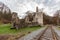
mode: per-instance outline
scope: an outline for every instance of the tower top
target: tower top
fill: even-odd
[[[38,5],[36,8],[36,12],[38,12]]]

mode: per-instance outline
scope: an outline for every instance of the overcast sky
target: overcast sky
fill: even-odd
[[[12,11],[17,12],[19,16],[22,15],[20,16],[24,16],[24,12],[29,11],[27,10],[34,11],[35,11],[36,6],[37,6],[41,9],[42,8],[44,8],[44,12],[49,15],[52,16],[53,15],[55,11],[60,9],[60,0],[0,0],[2,2],[9,7]]]

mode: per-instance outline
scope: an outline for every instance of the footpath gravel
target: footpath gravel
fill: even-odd
[[[39,35],[46,27],[44,27],[42,28],[37,30],[32,32],[32,33],[29,34],[23,37],[18,39],[19,40],[36,40],[37,39]]]
[[[53,28],[58,35],[60,36],[60,30],[56,29],[58,28],[54,26]]]
[[[55,25],[53,28],[55,31],[57,35],[58,39],[60,39],[60,29],[59,31]]]

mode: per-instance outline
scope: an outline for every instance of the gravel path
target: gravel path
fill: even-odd
[[[37,40],[39,36],[39,34],[41,34],[43,30],[45,30],[46,27],[39,29],[21,38],[20,38],[18,40]],[[53,27],[53,29],[55,30],[56,33],[59,34],[57,35],[58,36],[58,40],[60,38],[60,30],[57,30],[56,27]],[[48,34],[50,35],[48,30]],[[59,35],[59,36],[58,35]]]
[[[39,29],[23,37],[17,40],[36,40],[38,36],[41,32],[42,31],[47,27],[45,27],[40,29]]]
[[[57,29],[57,27],[53,27],[53,28],[58,35],[60,36],[60,30]]]
[[[53,40],[52,32],[51,31],[51,27],[48,27],[48,28],[40,38],[39,40]]]
[[[59,40],[60,38],[60,29],[59,31],[55,25],[53,28],[55,31],[58,37]]]

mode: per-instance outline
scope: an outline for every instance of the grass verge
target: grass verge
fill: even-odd
[[[35,26],[37,27],[30,27],[22,28],[18,30],[14,29],[10,29],[11,25],[12,24],[3,24],[1,25],[0,26],[0,34],[13,34],[22,33],[26,33],[27,32],[36,30],[40,28],[41,27]]]
[[[31,27],[22,28],[18,30],[14,29],[10,29],[11,25],[12,24],[3,24],[1,25],[0,26],[0,35],[6,35],[4,36],[9,35],[13,35],[15,37],[12,37],[14,40],[16,40],[13,38],[17,38],[25,35],[32,32],[32,31],[42,28],[38,26],[33,27],[35,26]],[[10,37],[8,37],[10,38],[12,38]],[[11,40],[12,40],[13,39],[11,39]]]

